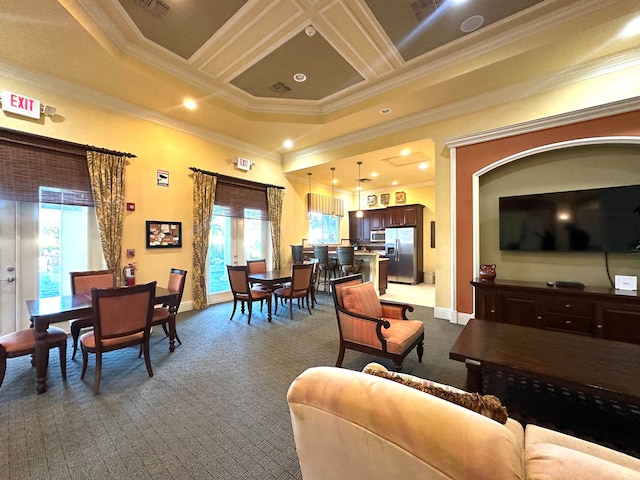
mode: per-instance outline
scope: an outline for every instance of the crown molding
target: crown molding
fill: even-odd
[[[105,94],[48,74],[21,69],[12,65],[8,65],[0,61],[0,75],[7,77],[19,82],[38,88],[45,88],[79,102],[84,102],[120,114],[126,115],[189,134],[217,143],[229,148],[255,155],[262,158],[281,162],[280,154],[264,150],[254,145],[214,131],[170,118],[157,112],[122,100],[116,97]]]
[[[567,125],[573,123],[582,122],[638,110],[640,109],[640,96],[628,99],[622,100],[603,105],[577,110],[571,112],[560,114],[485,131],[457,137],[445,140],[445,145],[450,148],[455,148],[504,138]]]
[[[547,77],[543,88],[537,79],[512,85],[439,107],[397,119],[327,141],[308,148],[286,153],[282,157],[284,163],[342,148],[355,143],[365,142],[381,136],[397,133],[425,125],[476,112],[512,101],[521,100],[581,81],[624,69],[640,65],[640,56],[636,49],[602,59],[575,66],[556,75]],[[609,107],[603,106],[598,108],[611,108],[614,113],[603,113],[602,116],[634,110],[638,108],[635,101],[632,99],[616,102]],[[446,140],[446,146],[462,146],[451,143],[470,136],[465,135]],[[517,128],[517,125],[495,129],[495,131]],[[571,111],[560,116],[572,116]],[[476,134],[482,139],[482,133]],[[487,139],[492,139],[489,132]],[[514,134],[506,132],[505,136]],[[631,105],[624,105],[630,101]]]

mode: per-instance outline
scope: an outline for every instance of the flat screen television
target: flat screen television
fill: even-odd
[[[617,252],[640,252],[640,185],[614,187],[503,197],[499,197],[499,226],[500,250],[510,251]]]

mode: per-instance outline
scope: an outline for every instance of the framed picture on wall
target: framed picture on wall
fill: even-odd
[[[382,205],[388,205],[390,202],[390,194],[388,193],[384,193],[380,195],[380,201]]]
[[[405,203],[406,201],[406,193],[402,191],[400,192],[396,192],[395,195],[395,203]]]
[[[372,206],[376,205],[377,201],[377,196],[375,195],[368,195],[367,198],[367,202],[368,206]]]
[[[182,229],[181,222],[161,221],[146,221],[146,248],[178,248],[182,247]]]

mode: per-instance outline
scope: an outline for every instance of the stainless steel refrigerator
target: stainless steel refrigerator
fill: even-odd
[[[417,231],[415,227],[402,227],[398,228],[385,228],[385,252],[388,259],[388,281],[392,282],[401,283],[414,284],[418,283],[417,240]]]

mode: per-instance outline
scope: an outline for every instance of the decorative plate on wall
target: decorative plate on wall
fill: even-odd
[[[385,193],[380,195],[380,200],[382,205],[388,205],[390,202],[390,195],[389,193]]]
[[[368,206],[372,206],[376,205],[377,201],[377,196],[375,195],[368,195],[367,198],[367,202]]]

